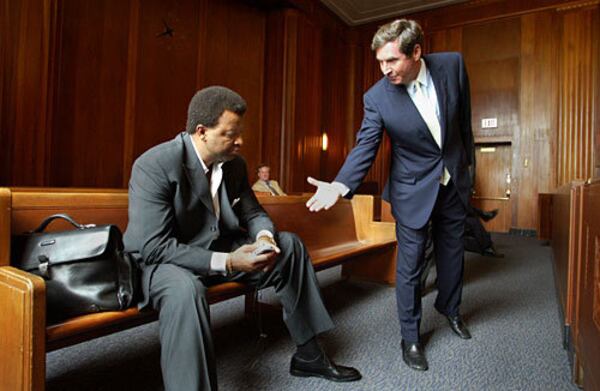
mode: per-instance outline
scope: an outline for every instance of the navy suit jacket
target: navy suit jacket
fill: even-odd
[[[474,163],[469,83],[463,59],[459,53],[436,53],[422,56],[434,82],[440,108],[442,148],[438,146],[404,86],[391,84],[385,76],[372,86],[364,95],[364,116],[355,146],[350,153],[335,180],[349,187],[350,191],[346,197],[351,197],[366,175],[375,158],[385,129],[391,140],[391,167],[384,198],[391,202],[393,214],[397,222],[414,229],[419,229],[428,222],[438,194],[440,177],[446,167],[464,205],[468,205],[471,188],[468,166]]]

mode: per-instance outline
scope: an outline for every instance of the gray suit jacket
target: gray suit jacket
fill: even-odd
[[[147,306],[150,281],[154,270],[162,264],[174,264],[190,270],[199,275],[208,275],[212,253],[211,246],[218,238],[243,236],[254,238],[259,231],[265,229],[275,233],[274,225],[257,200],[249,185],[245,161],[239,157],[223,164],[223,181],[219,189],[221,213],[220,222],[215,216],[211,199],[208,180],[197,157],[189,134],[181,133],[172,140],[151,148],[138,158],[133,165],[129,188],[129,221],[124,237],[125,249],[136,257],[142,269],[142,289],[145,297],[140,307]]]

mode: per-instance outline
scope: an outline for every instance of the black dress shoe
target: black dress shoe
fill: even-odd
[[[451,328],[453,332],[463,339],[470,339],[471,335],[467,327],[458,314],[457,316],[447,316],[448,321]]]
[[[401,343],[402,349],[402,356],[403,360],[410,368],[418,370],[425,371],[428,369],[428,364],[423,349],[419,343],[405,342],[403,339]]]
[[[498,209],[495,209],[491,211],[482,211],[480,215],[481,218],[486,222],[495,218],[499,211]]]
[[[332,361],[323,353],[318,357],[311,361],[306,361],[294,354],[291,361],[290,370],[290,375],[301,377],[318,377],[332,381],[343,382],[348,382],[360,380],[363,377],[357,369],[340,365],[337,365]]]
[[[504,254],[499,253],[492,244],[491,246],[483,250],[482,255],[492,257],[499,258],[503,258],[504,256]]]

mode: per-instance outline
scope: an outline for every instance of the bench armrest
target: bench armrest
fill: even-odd
[[[45,283],[42,278],[10,266],[0,266],[0,389],[7,390],[43,390],[45,383],[45,339],[46,313]]]
[[[373,213],[374,207],[374,197],[370,195],[355,195],[352,199],[352,205],[356,227],[357,238],[360,240],[365,240],[379,242],[396,241],[395,228],[395,223],[389,222],[378,222],[374,221]]]

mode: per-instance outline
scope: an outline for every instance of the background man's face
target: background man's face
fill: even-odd
[[[258,169],[258,176],[260,180],[267,181],[270,179],[270,169],[268,166],[264,166]]]

